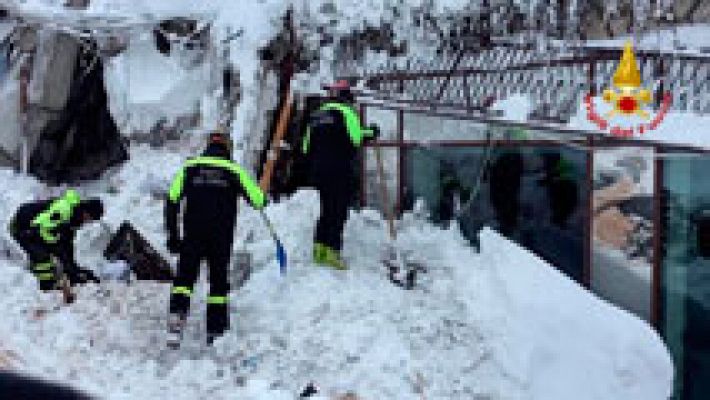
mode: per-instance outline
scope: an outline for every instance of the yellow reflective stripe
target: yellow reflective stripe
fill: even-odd
[[[217,304],[221,305],[226,304],[228,303],[228,299],[227,296],[208,296],[207,299],[207,304]]]
[[[53,273],[37,273],[36,276],[38,280],[43,280],[41,281],[50,280],[56,279],[55,278]]]
[[[192,292],[192,289],[188,287],[180,286],[176,286],[172,288],[172,294],[181,294],[187,296],[191,296]]]
[[[202,165],[223,168],[228,170],[238,177],[242,186],[245,190],[248,197],[252,205],[257,209],[265,207],[266,198],[264,193],[250,176],[239,166],[230,160],[214,157],[198,157],[187,161],[186,167]]]
[[[69,189],[64,193],[63,198],[67,203],[73,207],[74,206],[79,204],[81,200],[79,194],[75,190],[71,189]]]
[[[58,235],[53,234],[50,228],[40,227],[40,235],[45,242],[48,243],[52,244],[57,243],[59,239]]]
[[[184,184],[185,173],[185,169],[186,168],[182,167],[173,180],[170,186],[169,191],[169,200],[175,204],[181,198]]]
[[[302,146],[302,153],[307,155],[308,151],[310,142],[310,138],[311,130],[309,125],[306,130],[303,141]]]
[[[369,138],[374,137],[374,130],[369,128],[362,127],[361,131],[364,137],[368,137]]]
[[[358,114],[350,106],[339,103],[327,103],[319,109],[324,111],[333,110],[338,110],[343,114],[348,134],[351,140],[356,147],[359,147],[362,142],[363,135],[363,131]]]
[[[62,197],[55,200],[51,203],[48,209],[38,214],[31,222],[31,226],[38,226],[40,235],[45,242],[54,243],[58,241],[59,237],[53,232],[59,225],[69,221],[73,212],[74,208],[80,201],[80,197],[76,191],[71,189],[66,191]]]
[[[35,271],[44,271],[51,270],[53,266],[53,264],[50,260],[49,262],[37,263],[35,263],[31,268]]]

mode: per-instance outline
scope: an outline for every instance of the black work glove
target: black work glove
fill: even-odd
[[[368,136],[364,139],[369,142],[376,140],[380,137],[380,130],[379,126],[375,124],[371,124],[367,129],[371,131],[371,135]]]
[[[374,138],[379,138],[380,134],[380,129],[378,125],[376,124],[371,124],[369,128],[372,132],[373,139]]]
[[[180,239],[176,238],[178,237],[171,236],[170,238],[169,236],[167,243],[167,247],[168,251],[172,254],[179,254],[181,249],[182,244]]]

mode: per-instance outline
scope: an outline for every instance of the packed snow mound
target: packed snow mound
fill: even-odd
[[[481,232],[481,253],[475,253],[455,227],[444,231],[409,213],[399,223],[398,243],[408,255],[429,267],[418,289],[407,292],[389,283],[378,258],[387,240],[386,223],[374,210],[353,211],[346,226],[344,256],[351,269],[344,272],[317,267],[310,262],[313,231],[319,211],[317,192],[306,190],[266,209],[289,253],[289,268],[286,277],[279,276],[272,240],[256,212],[245,206],[240,208],[235,247],[253,253],[253,276],[240,290],[230,293],[232,330],[210,350],[204,349],[205,278],[197,284],[184,345],[178,352],[164,349],[168,284],[107,282],[80,287],[76,304],[59,308],[59,294],[41,294],[20,260],[0,257],[0,305],[7,323],[0,325],[0,354],[10,368],[46,378],[60,380],[107,399],[165,398],[186,399],[292,399],[307,382],[314,381],[322,388],[323,399],[352,391],[363,399],[420,399],[419,391],[431,399],[637,399],[641,400],[668,399],[674,371],[667,351],[652,329],[631,315],[600,300],[539,259],[488,229]],[[167,182],[186,154],[133,148],[131,160],[105,182],[79,188],[107,200],[107,224],[113,227],[123,218],[129,219],[162,252],[162,202],[144,186],[153,181]],[[11,215],[17,205],[43,191],[41,183],[0,169],[0,184],[15,188],[3,193],[0,216]],[[99,258],[101,229],[88,227],[79,234],[78,256],[87,266],[97,269]]]

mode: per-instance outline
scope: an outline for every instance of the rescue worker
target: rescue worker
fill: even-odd
[[[79,194],[74,190],[69,189],[61,197],[27,203],[20,206],[10,223],[9,230],[11,235],[28,255],[30,263],[30,269],[38,280],[40,290],[45,291],[58,288],[58,283],[62,277],[57,276],[57,267],[55,259],[60,263],[71,285],[84,283],[88,281],[99,282],[92,271],[78,266],[74,256],[74,240],[76,231],[84,224],[93,221],[99,220],[103,214],[103,203],[98,199],[81,200]]]
[[[570,220],[578,205],[579,201],[579,193],[578,185],[575,179],[576,171],[573,162],[562,156],[561,152],[551,152],[542,155],[543,163],[544,177],[538,182],[547,189],[549,207],[551,214],[551,222],[560,228],[567,228]]]
[[[343,270],[347,268],[341,257],[342,233],[347,216],[347,211],[357,187],[357,163],[358,151],[364,140],[370,140],[376,137],[378,130],[376,126],[366,129],[362,126],[359,116],[353,107],[354,98],[347,81],[339,81],[325,87],[328,91],[328,100],[313,113],[308,120],[306,133],[303,141],[302,150],[307,160],[309,184],[320,192],[321,213],[316,228],[313,251],[313,258],[315,263]]]
[[[169,333],[168,346],[178,347],[189,308],[193,286],[198,276],[201,260],[207,260],[210,286],[207,302],[206,328],[208,345],[229,329],[228,303],[229,282],[227,274],[231,256],[234,231],[237,213],[237,197],[244,195],[255,209],[264,208],[266,201],[265,195],[250,176],[239,166],[231,160],[231,142],[227,135],[216,132],[209,136],[207,147],[202,156],[189,159],[176,175],[170,187],[165,208],[165,217],[168,234],[167,247],[170,252],[179,255],[176,276],[173,283],[170,300],[168,329]],[[182,238],[179,234],[178,221],[182,198],[184,201],[184,213],[182,223]]]
[[[500,233],[510,238],[514,237],[518,230],[521,207],[520,198],[522,179],[524,171],[524,162],[522,153],[518,150],[510,149],[502,152],[490,166],[488,173],[490,192],[490,202],[494,210]]]

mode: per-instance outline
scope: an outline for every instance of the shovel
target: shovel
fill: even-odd
[[[263,210],[259,210],[262,217],[276,245],[276,255],[279,265],[281,275],[285,275],[287,266],[287,255],[285,250],[280,240],[277,235],[275,230],[271,222],[268,218],[265,213]]]
[[[388,222],[389,242],[387,246],[387,255],[383,262],[388,267],[389,271],[388,277],[393,283],[406,289],[413,289],[416,278],[416,269],[408,269],[403,256],[400,250],[396,245],[396,232],[394,224],[394,212],[390,206],[389,198],[387,191],[384,174],[384,170],[380,148],[379,146],[375,146],[375,151],[377,167],[379,179],[381,199],[383,203],[384,211]],[[406,275],[402,277],[403,271],[406,271]]]

